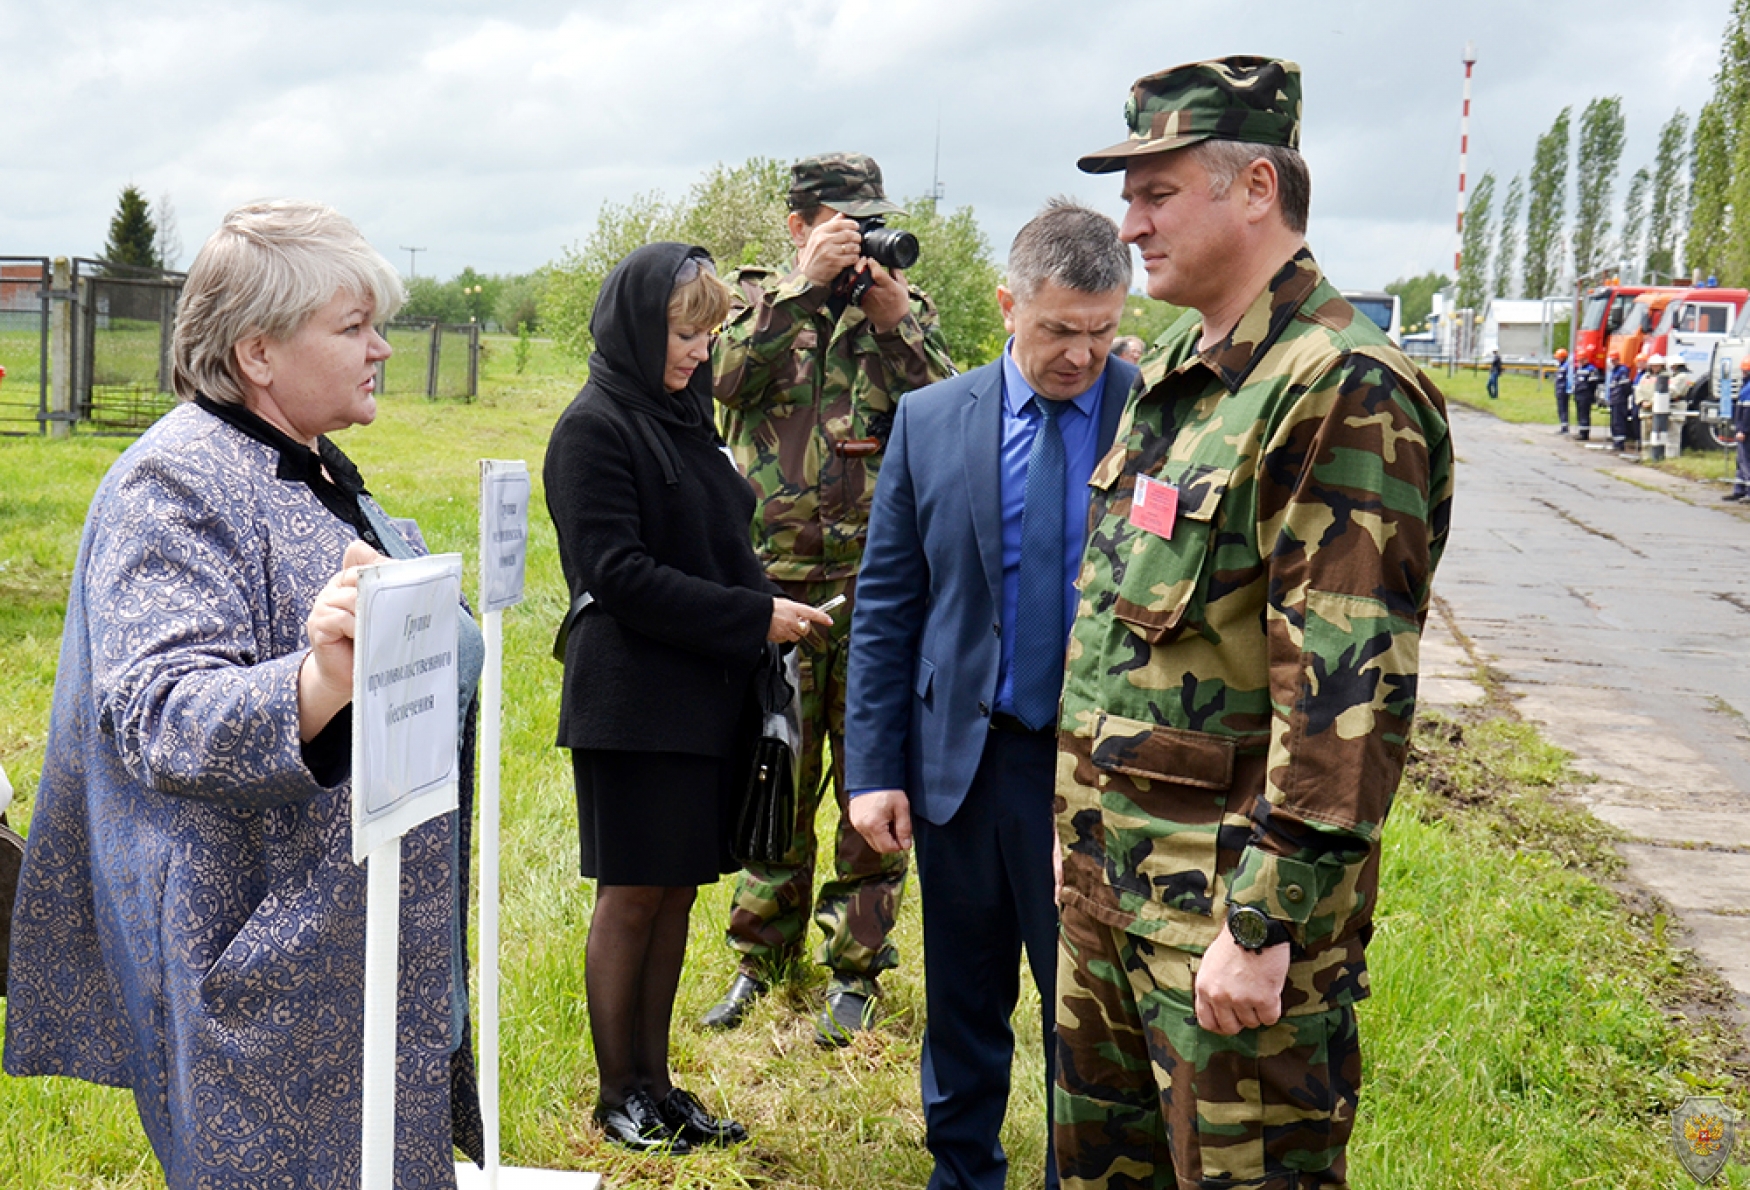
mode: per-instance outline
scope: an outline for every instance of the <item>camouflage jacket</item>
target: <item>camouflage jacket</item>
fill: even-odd
[[[1071,633],[1060,735],[1058,829],[1066,850],[1064,896],[1094,918],[1168,945],[1201,953],[1234,903],[1253,905],[1287,924],[1296,945],[1283,1008],[1296,1015],[1365,996],[1364,955],[1377,888],[1379,836],[1401,774],[1416,694],[1419,642],[1434,569],[1446,539],[1452,489],[1452,454],[1442,395],[1379,331],[1336,293],[1304,249],[1279,271],[1224,341],[1198,354],[1199,319],[1190,312],[1147,353],[1114,447],[1095,470],[1078,614]],[[1139,475],[1176,487],[1178,503],[1165,539],[1131,522]],[[1158,508],[1163,489],[1149,487],[1144,503]]]
[[[828,303],[829,287],[814,285],[804,275],[749,267],[728,277],[735,301],[712,358],[722,433],[760,500],[753,527],[753,543],[772,579],[808,582],[852,578],[859,570],[880,456],[900,396],[954,374],[930,299],[914,288],[912,310],[891,333],[877,334],[859,307],[848,307],[834,325]]]

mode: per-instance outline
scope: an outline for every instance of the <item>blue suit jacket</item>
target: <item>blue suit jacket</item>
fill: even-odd
[[[962,804],[979,764],[998,687],[1001,648],[1002,538],[1000,476],[1003,372],[1001,360],[908,395],[900,402],[877,488],[855,600],[846,710],[847,787],[852,790],[905,788],[914,814],[944,825]],[[1104,374],[1097,438],[1100,455],[1109,448],[1137,369],[1111,355]]]

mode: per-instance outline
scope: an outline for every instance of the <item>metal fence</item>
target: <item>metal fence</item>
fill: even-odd
[[[0,434],[12,435],[41,433],[40,412],[47,407],[49,368],[49,323],[52,273],[49,258],[0,256],[0,370]]]
[[[480,331],[478,324],[449,324],[400,321],[389,323],[385,332],[394,354],[379,366],[378,391],[385,393],[421,393],[429,398],[473,400],[478,394]]]
[[[176,306],[186,277],[181,273],[116,265],[90,258],[0,257],[0,434],[44,433],[57,424],[77,433],[136,434],[173,407],[171,349]],[[473,400],[479,391],[480,331],[479,325],[395,322],[384,329],[395,353],[379,367],[379,393],[420,394],[433,399]]]
[[[73,262],[73,288],[78,309],[73,320],[74,413],[84,429],[97,433],[139,433],[177,403],[172,388],[171,342],[177,303],[185,276],[180,273],[110,264],[77,257]]]

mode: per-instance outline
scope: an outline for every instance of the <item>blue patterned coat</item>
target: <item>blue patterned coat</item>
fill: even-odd
[[[130,1089],[171,1190],[356,1187],[359,1177],[366,870],[350,860],[350,784],[342,766],[325,786],[308,767],[299,737],[296,675],[306,648],[304,617],[356,533],[300,482],[278,478],[279,451],[191,405],[170,412],[115,463],[90,508],[70,593],[44,767],[15,911],[4,1065],[10,1075],[63,1075]],[[411,831],[403,841],[396,1186],[453,1187],[451,1103],[457,820],[452,813]],[[367,495],[367,512],[393,534]]]

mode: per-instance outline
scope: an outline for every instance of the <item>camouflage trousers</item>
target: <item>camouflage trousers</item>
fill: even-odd
[[[1071,905],[1062,909],[1057,999],[1057,1082],[1054,1098],[1054,1138],[1063,1188],[1265,1188],[1346,1187],[1345,1147],[1352,1128],[1362,1072],[1353,1006],[1285,1018],[1273,1026],[1226,1037],[1205,1031],[1196,1023],[1191,982],[1199,956],[1106,926]]]
[[[810,908],[824,935],[816,959],[834,972],[834,987],[874,994],[876,976],[898,964],[897,952],[889,939],[897,915],[906,868],[905,853],[884,856],[872,849],[850,823],[844,780],[844,712],[854,580],[781,584],[789,598],[816,606],[843,592],[848,600],[832,613],[835,622],[830,632],[817,631],[799,645],[802,733],[797,818],[783,864],[751,866],[738,874],[727,934],[728,945],[742,954],[742,969],[766,981],[801,953]],[[831,742],[832,785],[839,808],[833,878],[822,882],[817,901],[812,897],[816,860],[816,815],[822,797],[826,747]]]

